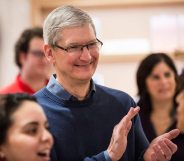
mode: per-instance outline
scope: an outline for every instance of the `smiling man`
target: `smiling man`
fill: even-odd
[[[94,82],[92,78],[98,63],[100,50],[103,44],[96,36],[96,32],[95,27],[91,18],[88,14],[81,10],[72,6],[63,6],[54,10],[49,14],[44,23],[44,49],[46,57],[54,66],[56,73],[51,77],[47,86],[35,94],[39,102],[42,106],[48,118],[54,139],[54,145],[51,157],[52,161],[118,161],[136,161],[140,160],[151,161],[168,161],[177,148],[170,140],[178,135],[179,131],[175,130],[163,135],[156,139],[149,145],[141,126],[139,117],[137,116],[139,109],[131,97],[126,93],[96,84]]]

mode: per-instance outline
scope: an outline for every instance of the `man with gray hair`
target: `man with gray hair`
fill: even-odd
[[[179,130],[176,129],[157,138],[149,145],[142,128],[138,114],[139,110],[132,98],[127,94],[121,91],[95,84],[92,78],[97,66],[99,57],[99,51],[103,44],[96,36],[95,27],[91,18],[88,14],[81,10],[72,6],[65,6],[54,9],[48,16],[45,21],[43,30],[45,43],[44,48],[45,54],[47,58],[54,66],[56,73],[51,77],[47,86],[35,94],[35,95],[45,111],[49,121],[51,132],[53,134],[55,141],[51,157],[52,161],[128,161],[136,161],[140,160],[151,161],[165,161],[170,160],[173,153],[177,150],[177,146],[170,141],[179,134]]]

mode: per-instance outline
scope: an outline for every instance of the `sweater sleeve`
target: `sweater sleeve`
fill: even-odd
[[[110,158],[106,158],[105,155],[106,151],[104,151],[100,153],[91,157],[87,157],[82,160],[84,161],[111,161],[111,159]],[[54,147],[52,148],[51,157],[52,159],[50,160],[55,161],[59,161],[62,159],[58,158],[58,157],[55,150],[54,151]]]

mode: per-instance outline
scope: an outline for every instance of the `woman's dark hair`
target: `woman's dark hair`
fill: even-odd
[[[184,91],[184,73],[183,73],[179,76],[178,80],[177,93],[178,94],[183,91]]]
[[[32,39],[36,37],[43,39],[43,29],[40,27],[34,27],[36,28],[31,28],[24,30],[17,41],[15,45],[15,62],[18,67],[21,68],[20,55],[22,53],[27,54],[29,49],[29,44]]]
[[[15,94],[8,94],[0,95],[0,145],[4,143],[6,141],[7,133],[8,130],[12,124],[12,114],[20,107],[23,102],[29,100],[27,101],[32,101],[37,102],[35,97],[27,94],[21,93],[17,93]]]
[[[183,77],[184,79],[184,69],[182,69],[182,71],[180,75],[181,79]]]
[[[139,100],[137,104],[141,107],[141,111],[143,112],[150,113],[152,109],[152,107],[149,93],[148,93],[146,85],[146,80],[147,78],[151,73],[153,69],[158,63],[163,62],[167,64],[170,69],[174,72],[175,76],[176,83],[178,78],[177,71],[177,70],[173,61],[166,53],[151,53],[151,54],[144,58],[141,62],[138,68],[136,75],[136,79],[137,83]],[[174,103],[175,105],[175,98],[173,98]]]

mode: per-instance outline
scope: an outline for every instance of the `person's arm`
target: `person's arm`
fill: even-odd
[[[130,108],[129,112],[123,118],[114,128],[113,133],[112,135],[110,144],[107,150],[108,154],[112,161],[118,161],[123,155],[126,149],[127,145],[127,137],[130,130],[132,126],[132,123],[131,118],[132,120],[134,116],[137,115],[140,109],[141,108],[137,107],[135,108]]]
[[[151,143],[146,151],[145,150],[144,156],[144,160],[147,161],[167,161],[171,159],[172,155],[176,152],[177,148],[177,144],[176,146],[171,140],[175,138],[179,135],[180,131],[178,129],[174,129],[169,132],[162,135],[154,139]]]
[[[110,160],[106,160],[106,158],[104,152],[106,151],[102,152],[94,156],[90,157],[87,157],[83,160],[86,161],[108,161]]]
[[[132,119],[133,119],[135,115],[137,115],[140,109],[141,108],[138,107],[134,108],[130,108],[129,112],[125,115],[119,123],[114,127],[112,135],[109,146],[108,146],[107,150],[100,153],[91,157],[87,157],[82,160],[84,161],[118,161],[123,155],[126,149],[127,145],[127,140],[128,134],[132,126]],[[52,151],[51,155],[52,161],[58,161],[61,159],[59,159],[54,151],[54,145]]]
[[[107,151],[101,153],[97,155],[92,157],[93,158],[85,158],[84,161],[118,161],[123,155],[126,149],[127,145],[127,137],[130,130],[132,126],[132,121],[131,121],[135,115],[137,115],[140,109],[141,108],[137,107],[135,108],[130,108],[129,112],[125,115],[119,123],[114,127],[113,132],[109,146],[107,150]],[[106,152],[107,154],[105,154]],[[106,157],[104,156],[106,155]]]

